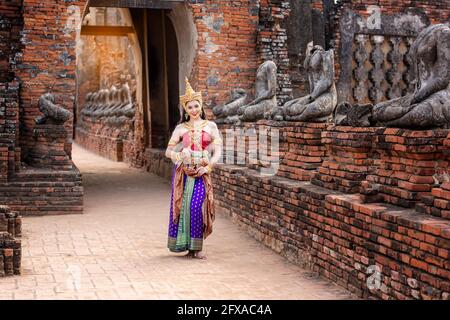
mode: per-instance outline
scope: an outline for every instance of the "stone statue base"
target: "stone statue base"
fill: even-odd
[[[33,167],[50,168],[57,170],[70,170],[74,168],[71,160],[66,151],[67,133],[65,129],[62,125],[54,124],[43,124],[38,126],[37,124],[33,132],[34,145],[28,157],[28,164]]]
[[[379,164],[373,173],[368,175],[361,189],[361,193],[366,196],[365,201],[381,201],[403,207],[413,208],[423,195],[429,195],[435,185],[439,185],[450,173],[450,160],[444,156],[444,140],[450,132],[448,129],[420,131],[392,128],[379,128],[375,134],[374,146],[380,155]]]
[[[327,129],[322,135],[322,142],[325,146],[327,151],[327,157],[318,169],[318,173],[314,174],[311,180],[312,184],[322,187],[347,193],[358,193],[360,189],[360,185],[367,175],[373,172],[376,160],[376,156],[372,151],[372,137],[378,128],[359,128],[344,126],[329,125]]]
[[[309,181],[317,169],[321,165],[326,153],[326,148],[321,142],[321,133],[327,129],[327,123],[290,122],[276,122],[281,125],[280,132],[280,167],[277,175],[288,178],[303,181]]]

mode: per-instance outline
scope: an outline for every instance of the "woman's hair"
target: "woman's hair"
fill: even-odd
[[[190,116],[187,117],[187,120],[185,116],[187,113],[184,108],[185,107],[181,107],[181,117],[179,123],[180,124],[186,122],[190,120]],[[199,103],[202,108],[202,112],[201,117],[202,119],[206,120],[206,116],[204,111],[203,108],[202,104],[197,100],[194,101],[197,101]]]

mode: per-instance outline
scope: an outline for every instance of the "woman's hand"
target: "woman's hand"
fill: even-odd
[[[198,170],[193,168],[189,166],[184,166],[184,170],[185,174],[191,177],[197,177],[197,172]]]
[[[210,171],[208,166],[202,166],[197,169],[197,172],[195,177],[200,177],[204,175],[205,174],[209,173],[209,171]]]
[[[201,166],[208,166],[209,164],[210,163],[208,158],[202,158],[201,161]]]

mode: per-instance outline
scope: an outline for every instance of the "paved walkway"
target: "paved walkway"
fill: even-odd
[[[169,253],[166,247],[170,184],[159,177],[133,169],[122,163],[117,163],[98,157],[74,144],[74,161],[83,173],[85,189],[85,214],[79,215],[36,217],[25,218],[23,224],[23,275],[0,279],[0,299],[346,299],[351,298],[346,291],[292,264],[254,240],[225,217],[218,216],[215,223],[215,230],[205,244],[206,261],[185,259],[179,254]]]

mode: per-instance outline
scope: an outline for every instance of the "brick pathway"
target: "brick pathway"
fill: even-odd
[[[169,253],[166,247],[166,238],[170,192],[170,184],[160,178],[99,157],[74,145],[74,160],[84,175],[85,191],[85,215],[37,217],[24,218],[23,226],[23,275],[18,277],[0,278],[0,299],[349,299],[353,298],[344,290],[290,263],[246,234],[225,217],[217,216],[214,233],[205,243],[205,253],[209,256],[207,261],[185,259],[178,254]]]

